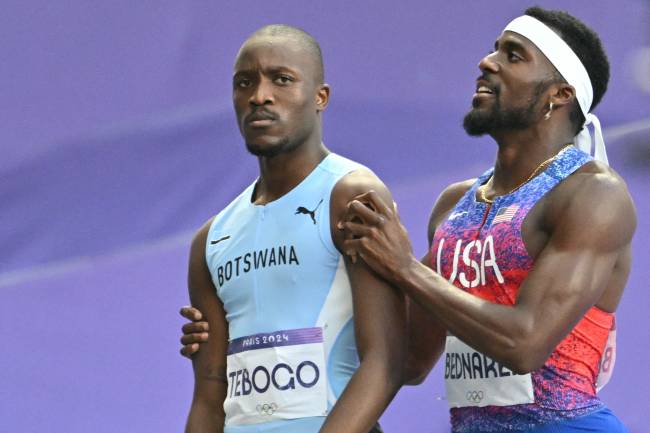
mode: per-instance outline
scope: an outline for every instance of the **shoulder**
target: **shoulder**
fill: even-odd
[[[343,176],[336,184],[332,192],[332,198],[335,200],[345,200],[349,201],[358,195],[373,190],[380,194],[384,198],[392,198],[388,189],[381,179],[370,170],[364,167],[360,167]]]
[[[454,207],[466,192],[469,190],[476,180],[475,178],[453,183],[447,186],[438,197],[435,202],[429,219],[428,230],[429,244],[433,238],[433,234],[438,226],[442,223],[444,219],[447,215]]]
[[[198,265],[205,262],[204,258],[207,239],[212,223],[216,217],[212,217],[202,225],[195,233],[193,237],[191,242],[190,257],[190,266],[194,265]]]
[[[366,168],[362,167],[348,173],[337,182],[332,191],[330,201],[330,227],[333,243],[340,250],[344,239],[343,232],[335,228],[338,222],[344,219],[349,203],[359,196],[366,193],[373,191],[377,194],[388,208],[393,209],[394,205],[392,195],[386,186],[373,172]]]
[[[434,213],[439,214],[444,212],[448,212],[455,206],[465,193],[469,190],[476,180],[475,178],[449,184],[439,195],[434,205],[432,215]]]
[[[548,210],[545,214],[545,223],[552,227],[580,228],[588,234],[609,235],[600,237],[604,239],[613,238],[620,240],[630,240],[636,228],[636,210],[631,196],[625,182],[617,172],[605,164],[595,161],[591,161],[561,182],[549,195],[549,205]]]
[[[635,214],[633,201],[625,182],[619,174],[609,166],[597,161],[591,161],[566,178],[552,191],[550,196],[560,209],[567,212],[576,211],[588,212],[595,217],[601,214],[617,214],[623,216],[629,213]]]

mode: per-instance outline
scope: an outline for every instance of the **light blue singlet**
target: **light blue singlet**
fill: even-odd
[[[228,362],[228,396],[226,400],[226,433],[274,432],[295,433],[316,433],[359,364],[354,335],[350,284],[341,255],[333,244],[330,229],[330,194],[337,182],[349,172],[365,167],[331,152],[299,185],[282,197],[261,207],[251,202],[255,183],[250,186],[213,219],[206,243],[206,261],[219,297],[225,308],[230,340]],[[313,392],[319,385],[323,388],[323,411],[317,416],[278,419],[278,414],[288,402],[280,397],[299,392]],[[286,358],[282,350],[299,350],[312,344],[322,345],[324,373],[312,362],[306,362],[294,354]],[[264,353],[265,365],[252,359]],[[286,407],[287,413],[303,410]],[[239,404],[247,400],[248,410]]]

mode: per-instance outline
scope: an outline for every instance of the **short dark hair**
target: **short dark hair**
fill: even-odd
[[[539,7],[529,7],[524,13],[544,23],[558,34],[571,48],[583,64],[589,76],[593,91],[593,100],[589,111],[593,110],[599,103],[606,92],[610,75],[610,68],[608,59],[600,39],[596,33],[579,20],[564,11],[546,10]],[[584,116],[576,100],[574,107],[570,115],[570,119],[575,128],[576,134],[580,131],[585,120]]]
[[[285,24],[271,24],[263,27],[254,32],[248,39],[258,36],[274,36],[287,37],[296,40],[314,59],[316,67],[316,78],[321,85],[324,81],[324,66],[322,52],[319,44],[313,36],[301,28]]]

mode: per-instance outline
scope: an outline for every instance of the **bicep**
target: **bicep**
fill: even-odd
[[[574,197],[564,212],[555,216],[555,222],[548,242],[536,258],[533,268],[520,287],[516,304],[530,319],[527,324],[530,332],[538,342],[550,350],[566,336],[588,310],[599,300],[607,286],[618,259],[628,248],[634,229],[634,211],[630,201],[625,196],[608,194],[610,200],[602,200],[607,206],[598,203],[598,190],[592,194],[582,193]]]
[[[616,253],[600,253],[596,251],[584,249],[578,251],[563,249],[551,244],[546,246],[536,259],[533,269],[521,285],[516,302],[518,307],[527,311],[540,320],[555,321],[561,327],[570,326],[571,318],[580,317],[587,310],[594,305],[602,293],[616,259]]]
[[[362,357],[368,350],[381,349],[388,352],[391,346],[398,346],[404,343],[406,334],[406,312],[403,294],[378,277],[361,259],[353,263],[344,255],[352,290],[355,331],[359,353]],[[342,219],[347,208],[348,203],[358,195],[373,190],[389,208],[392,208],[392,197],[388,189],[374,174],[364,171],[359,171],[348,174],[339,181],[332,192],[330,213],[332,224],[332,236],[334,244],[340,251],[344,240],[344,233],[336,228],[336,222]]]
[[[375,275],[361,260],[354,264],[348,262],[346,264],[351,285],[354,316],[355,335],[358,349],[361,358],[370,353],[382,354],[380,356],[389,356],[395,360],[402,359],[406,349],[405,344],[407,332],[406,321],[406,312],[403,294]]]

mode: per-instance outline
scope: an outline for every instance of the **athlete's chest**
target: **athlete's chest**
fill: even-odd
[[[436,231],[432,244],[432,264],[435,270],[453,284],[492,301],[509,304],[514,303],[517,288],[532,266],[532,260],[527,251],[523,239],[521,229],[522,223],[530,208],[530,204],[507,201],[490,205],[478,202],[470,198],[465,198],[450,214],[447,219]]]
[[[306,290],[306,282],[318,279],[306,277],[311,274],[323,275],[327,269],[336,267],[337,259],[335,252],[327,248],[324,238],[329,235],[329,210],[324,204],[323,198],[316,196],[316,198],[289,201],[281,206],[245,206],[215,221],[209,235],[206,247],[206,259],[214,283],[220,296],[246,297],[268,290],[286,289],[298,286]]]

